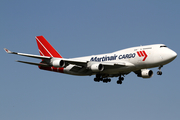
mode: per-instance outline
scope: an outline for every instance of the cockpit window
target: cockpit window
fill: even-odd
[[[164,45],[163,45],[161,46],[160,47],[160,48],[164,47],[168,47]]]

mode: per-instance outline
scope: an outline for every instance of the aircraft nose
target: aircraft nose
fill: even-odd
[[[172,57],[175,58],[177,57],[177,53],[173,51],[172,52]]]
[[[163,50],[162,56],[161,56],[163,60],[164,58],[164,62],[165,61],[168,63],[172,61],[177,57],[177,53],[174,51],[170,49],[165,49],[167,50]]]
[[[177,53],[174,51],[172,49],[169,53],[169,57],[174,60],[177,56]]]

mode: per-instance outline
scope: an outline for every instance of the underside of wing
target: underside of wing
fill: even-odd
[[[18,60],[17,62],[28,64],[33,65],[40,66],[49,67],[52,66],[44,63],[36,63],[24,61],[20,61]]]

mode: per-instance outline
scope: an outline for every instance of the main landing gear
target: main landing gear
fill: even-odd
[[[162,75],[162,73],[161,68],[164,66],[159,66],[158,70],[159,68],[159,71],[157,71],[157,75]]]
[[[95,82],[98,82],[103,81],[103,83],[107,83],[112,81],[111,80],[110,78],[103,78],[100,74],[96,74],[96,77],[94,79]],[[117,83],[118,84],[122,84],[122,82],[124,79],[125,78],[120,75],[118,80]]]
[[[102,76],[98,74],[97,74],[95,78],[94,79],[95,82],[98,82],[103,81],[103,83],[111,82],[111,79],[107,78],[102,78]]]
[[[124,80],[123,76],[122,78],[120,74],[119,81],[118,79],[117,84],[122,84],[123,79]]]

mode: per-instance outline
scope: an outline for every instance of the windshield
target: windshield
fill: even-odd
[[[168,47],[164,45],[163,45],[161,46],[160,47],[160,48],[164,47]]]

